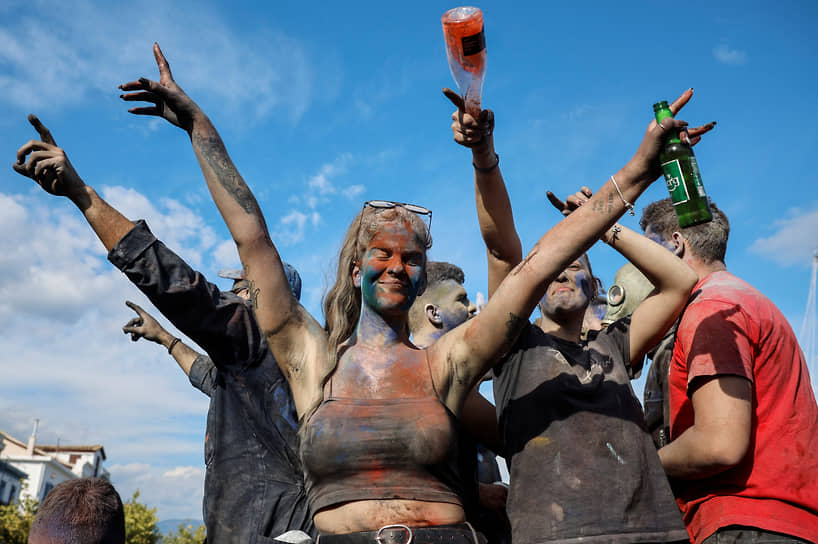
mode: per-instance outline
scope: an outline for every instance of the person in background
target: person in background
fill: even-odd
[[[465,499],[467,518],[488,540],[489,544],[509,542],[510,532],[505,507],[507,496],[507,487],[502,483],[495,455],[491,450],[502,452],[495,416],[495,407],[490,403],[475,389],[467,399],[461,419],[468,435],[461,437],[463,447],[464,479],[470,473],[475,475],[468,483]],[[460,325],[475,315],[476,307],[471,302],[463,285],[465,277],[461,268],[451,263],[431,261],[426,264],[426,287],[409,309],[409,326],[413,343],[420,348],[426,348],[433,344],[439,337]]]
[[[657,449],[667,444],[670,439],[670,407],[668,391],[668,375],[678,323],[678,319],[671,326],[658,344],[648,351],[647,356],[651,361],[644,387],[643,402],[646,424]],[[623,317],[630,315],[635,309],[654,289],[653,284],[635,267],[630,263],[626,263],[616,273],[614,283],[608,291],[606,315],[602,322],[605,326]]]
[[[117,491],[108,480],[101,478],[79,478],[59,483],[50,491],[38,508],[28,533],[28,544],[124,544],[126,536],[123,504]]]
[[[643,412],[629,384],[646,351],[659,339],[681,311],[695,280],[695,274],[654,242],[616,223],[600,234],[602,240],[640,268],[658,288],[636,310],[631,318],[622,319],[582,339],[582,327],[587,308],[598,292],[587,255],[579,255],[549,282],[539,304],[542,316],[535,325],[528,325],[503,360],[494,369],[494,391],[503,441],[511,469],[508,509],[514,542],[680,542],[686,540],[685,529],[649,435],[645,432]],[[523,261],[510,203],[494,149],[492,112],[485,109],[477,120],[464,111],[462,99],[451,91],[444,91],[458,109],[452,116],[455,141],[471,148],[474,169],[477,212],[488,255],[489,305],[500,293],[492,290],[506,278],[520,273],[517,267]],[[549,194],[549,199],[567,216],[561,224],[589,206],[598,210],[618,201],[630,208],[633,199],[618,191],[609,194],[606,205],[594,200],[591,192],[585,188],[563,202]],[[664,137],[672,128],[650,122],[648,130]],[[675,113],[690,99],[690,90],[672,104]],[[705,126],[690,131],[694,138],[710,129]],[[658,177],[658,159],[650,169]]]
[[[804,356],[788,321],[773,302],[755,288],[728,272],[725,261],[730,226],[726,215],[712,202],[713,221],[681,229],[670,199],[654,202],[645,208],[640,223],[646,235],[659,241],[696,272],[699,281],[678,325],[669,377],[671,442],[658,451],[662,464],[671,480],[691,538],[697,544],[731,542],[818,542],[818,412]]]
[[[157,239],[143,220],[132,222],[102,199],[96,191],[79,177],[62,149],[57,146],[51,132],[32,114],[28,119],[40,135],[41,141],[31,141],[18,151],[14,171],[36,180],[46,192],[72,200],[108,251],[108,257],[174,326],[204,349],[217,369],[216,375],[199,375],[197,366],[191,366],[192,380],[210,391],[205,448],[206,473],[203,506],[203,515],[209,542],[246,544],[276,537],[291,530],[315,534],[307,502],[298,450],[298,420],[290,389],[268,347],[250,302],[230,292],[223,292]],[[294,297],[287,280],[294,270],[281,268],[288,297]],[[167,346],[172,355],[177,349],[184,353],[188,347],[172,341]],[[24,160],[31,151],[30,161]]]

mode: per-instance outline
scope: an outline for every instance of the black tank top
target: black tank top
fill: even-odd
[[[415,390],[421,392],[422,396],[394,398],[350,398],[333,396],[332,380],[338,377],[339,369],[335,370],[324,391],[324,399],[301,426],[301,452],[308,499],[313,513],[346,502],[365,500],[396,499],[452,503],[462,506],[463,480],[460,472],[459,445],[462,432],[459,421],[440,400],[433,386],[426,353],[410,362],[408,371],[419,380]]]

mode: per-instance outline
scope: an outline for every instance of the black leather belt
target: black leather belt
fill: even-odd
[[[410,527],[398,524],[387,525],[375,531],[371,531],[340,534],[321,534],[318,538],[318,544],[479,544],[477,534],[468,522],[450,525],[440,525],[420,527]]]

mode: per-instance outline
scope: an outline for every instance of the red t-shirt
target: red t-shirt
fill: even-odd
[[[677,437],[694,423],[693,407],[687,391],[689,383],[699,376],[733,375],[745,377],[753,383],[752,432],[748,451],[739,465],[709,478],[672,482],[691,538],[698,544],[720,528],[732,525],[750,526],[818,542],[818,411],[803,353],[788,322],[775,305],[756,289],[726,271],[711,274],[699,281],[679,326],[669,378],[671,409],[671,438]]]

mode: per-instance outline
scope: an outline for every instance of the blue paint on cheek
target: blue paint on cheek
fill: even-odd
[[[585,296],[590,300],[593,292],[591,280],[589,276],[586,272],[580,271],[575,274],[575,281],[577,285]]]

